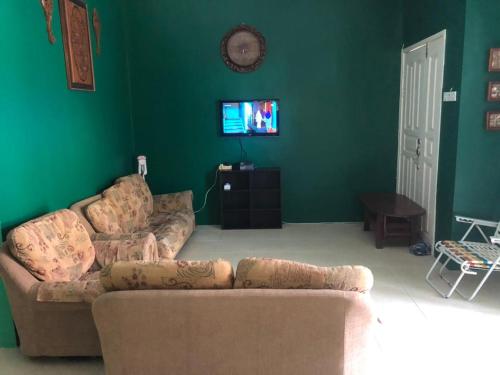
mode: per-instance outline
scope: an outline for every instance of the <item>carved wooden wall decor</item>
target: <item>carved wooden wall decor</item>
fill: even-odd
[[[242,24],[229,31],[224,37],[221,42],[221,54],[224,62],[228,67],[234,71],[242,73],[255,71],[263,62],[266,52],[266,41],[262,34],[253,27],[248,25]]]
[[[94,74],[89,25],[88,13],[86,4],[81,0],[59,0],[60,12],[66,64],[68,87],[75,90],[80,90],[95,91]]]
[[[100,18],[98,12],[96,8],[94,8],[93,13],[93,24],[96,41],[96,54],[99,55],[101,54],[101,23]]]
[[[54,35],[52,26],[53,14],[53,0],[40,0],[44,13],[46,21],[46,27],[48,35],[49,42],[52,44],[55,44],[56,39]]]

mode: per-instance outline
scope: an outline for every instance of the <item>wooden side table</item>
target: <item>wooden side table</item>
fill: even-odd
[[[383,248],[385,240],[390,237],[408,238],[410,245],[418,241],[421,233],[421,217],[425,214],[425,210],[416,203],[404,196],[396,193],[366,193],[359,196],[365,210],[364,221],[364,231],[370,230],[371,225],[375,224],[375,239],[377,249]]]

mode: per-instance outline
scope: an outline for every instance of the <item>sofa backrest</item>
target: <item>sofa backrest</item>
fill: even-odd
[[[370,356],[373,351],[373,328],[376,323],[370,296],[362,293],[331,290],[275,290],[265,289],[241,290],[159,290],[110,292],[98,297],[92,308],[101,343],[107,375],[136,374],[234,374],[243,375],[266,374],[280,375],[301,374],[330,375],[357,375],[370,373]]]
[[[69,281],[76,280],[89,270],[95,259],[95,250],[87,231],[73,211],[64,209],[30,221],[14,229],[8,234],[7,239],[11,254],[35,277],[43,281]]]

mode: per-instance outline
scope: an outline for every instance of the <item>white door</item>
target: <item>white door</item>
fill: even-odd
[[[436,214],[436,203],[441,115],[443,83],[446,30],[434,36],[403,50],[402,55],[400,111],[397,192],[406,196],[419,204],[427,211],[422,220],[422,231],[424,240],[428,243],[434,243]]]

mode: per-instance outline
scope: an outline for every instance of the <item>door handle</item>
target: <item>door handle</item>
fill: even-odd
[[[422,143],[420,138],[417,138],[417,146],[415,151],[416,157],[415,155],[414,160],[417,170],[420,170],[420,163],[421,147],[421,143]]]

